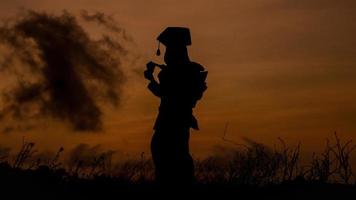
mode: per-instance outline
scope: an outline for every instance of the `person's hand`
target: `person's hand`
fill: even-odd
[[[156,64],[151,61],[146,64],[147,69],[144,72],[144,77],[148,80],[152,81],[154,80],[154,76],[153,75],[154,69],[156,65]]]
[[[155,63],[151,61],[147,63],[146,66],[148,71],[152,71],[153,74],[154,69],[157,64],[155,64]]]
[[[154,80],[153,71],[152,71],[148,69],[144,71],[144,77],[148,80],[153,81]]]

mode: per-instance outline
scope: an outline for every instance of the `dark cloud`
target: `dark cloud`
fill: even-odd
[[[101,25],[114,32],[121,34],[124,39],[128,40],[132,40],[130,36],[126,33],[126,30],[118,26],[117,27],[117,22],[114,20],[112,16],[109,16],[102,12],[89,13],[88,11],[84,10],[81,13],[81,17],[85,20],[89,22],[95,22]]]
[[[93,40],[77,21],[76,17],[65,11],[60,15],[55,15],[32,11],[28,11],[19,18],[6,23],[0,27],[0,42],[8,47],[10,54],[0,65],[2,70],[6,70],[16,77],[17,81],[16,87],[4,93],[5,107],[2,116],[11,116],[16,119],[25,119],[30,116],[48,116],[70,123],[75,131],[94,131],[102,129],[102,112],[99,105],[101,99],[107,101],[116,106],[120,101],[120,89],[124,81],[124,77],[121,67],[120,59],[127,54],[123,43],[127,40],[125,34],[115,34],[115,37],[111,37],[107,34],[98,40]],[[124,33],[123,29],[114,25],[114,20],[102,13],[90,15],[83,11],[82,16],[88,21],[97,21],[109,28],[109,33]],[[18,60],[20,64],[14,62]]]

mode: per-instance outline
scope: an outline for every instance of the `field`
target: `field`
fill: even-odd
[[[352,153],[355,148],[351,141],[343,142],[335,133],[335,137],[332,141],[327,141],[324,151],[320,154],[315,154],[312,161],[308,164],[302,166],[300,152],[301,144],[294,147],[287,147],[281,139],[279,147],[271,148],[247,139],[241,148],[228,152],[224,155],[208,157],[202,160],[195,160],[196,176],[196,183],[192,186],[157,185],[154,181],[154,173],[152,161],[143,155],[137,160],[128,160],[117,162],[112,161],[113,151],[97,152],[84,145],[77,146],[65,160],[62,156],[64,149],[60,148],[55,154],[46,156],[36,151],[36,144],[29,142],[24,142],[21,149],[12,157],[4,147],[0,152],[0,181],[2,193],[14,197],[21,196],[28,197],[32,196],[49,198],[80,197],[104,197],[126,195],[137,197],[143,195],[154,195],[168,193],[178,195],[195,195],[211,197],[212,195],[257,198],[262,197],[273,197],[277,199],[300,199],[309,197],[322,198],[340,197],[348,195],[356,196],[355,177],[351,165]]]

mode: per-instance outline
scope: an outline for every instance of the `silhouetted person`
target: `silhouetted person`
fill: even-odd
[[[155,132],[151,142],[151,147],[152,155],[155,167],[156,179],[159,183],[182,184],[190,184],[194,182],[194,166],[192,158],[189,152],[189,144],[190,128],[198,130],[198,124],[193,114],[192,110],[207,88],[205,81],[207,74],[202,65],[190,61],[187,50],[187,45],[191,45],[190,33],[188,28],[174,27],[167,27],[159,36],[157,40],[166,46],[164,60],[167,65],[160,65],[150,62],[147,65],[147,69],[144,74],[146,79],[151,80],[147,87],[153,94],[161,99],[158,115],[154,127]],[[158,76],[158,81],[155,80],[153,73],[155,66],[162,68]],[[160,55],[159,48],[156,55]]]

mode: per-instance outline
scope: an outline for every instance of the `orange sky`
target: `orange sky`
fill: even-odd
[[[30,133],[13,133],[0,136],[0,145],[16,147],[21,144],[22,136],[34,141],[43,149],[56,148],[62,145],[69,148],[79,143],[100,144],[108,148],[117,149],[137,156],[142,151],[148,151],[152,128],[159,101],[146,90],[147,81],[133,72],[143,69],[146,62],[152,59],[161,63],[162,59],[155,56],[157,35],[167,26],[185,26],[191,28],[192,44],[189,48],[191,59],[204,65],[209,72],[207,92],[195,111],[200,123],[201,131],[192,133],[191,147],[193,155],[204,155],[211,153],[215,145],[226,145],[221,139],[226,121],[229,122],[228,137],[232,140],[241,141],[241,137],[247,137],[270,144],[277,143],[276,137],[281,137],[291,144],[301,141],[305,149],[317,151],[326,138],[331,136],[335,130],[345,138],[356,139],[356,11],[356,1],[352,0],[227,0],[154,0],[150,1],[124,0],[63,0],[59,1],[39,0],[1,0],[0,5],[0,19],[15,16],[19,9],[24,8],[59,13],[64,9],[79,14],[81,10],[100,11],[113,16],[121,26],[125,28],[135,41],[135,55],[140,56],[138,63],[125,66],[128,76],[121,108],[117,110],[108,109],[105,113],[105,132],[95,134],[71,133],[65,126],[54,121],[43,121],[42,128]],[[88,32],[95,35],[96,31],[88,27]]]

